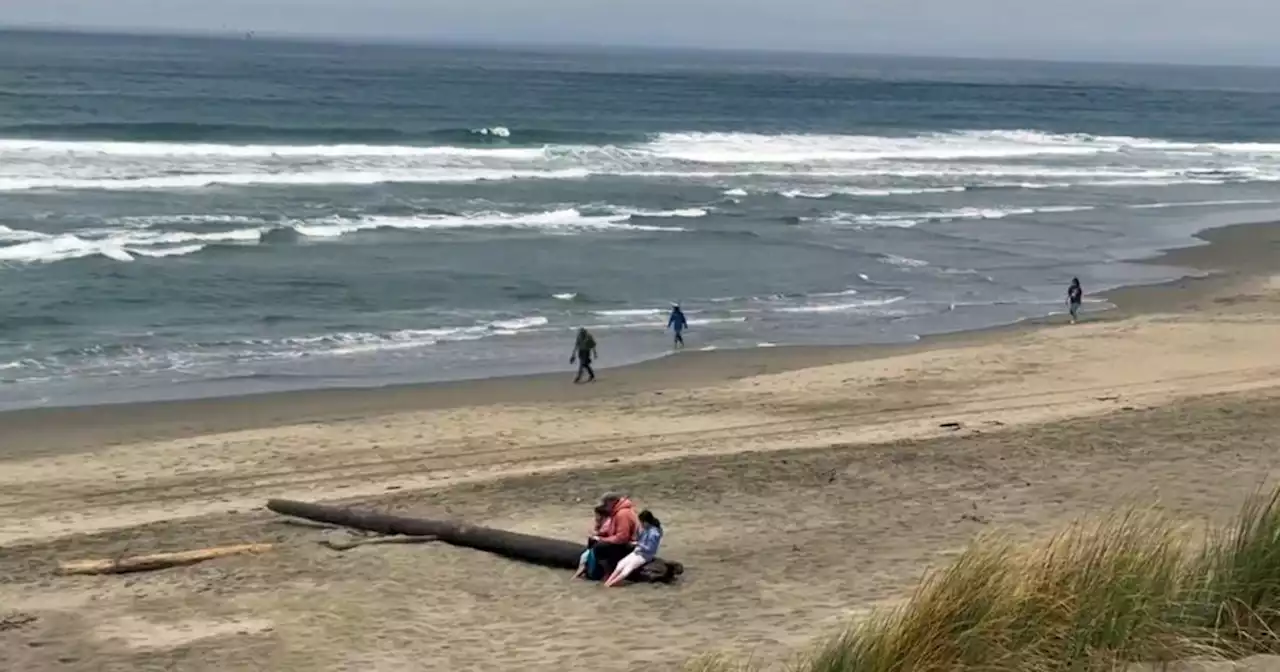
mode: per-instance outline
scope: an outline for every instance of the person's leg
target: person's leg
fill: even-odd
[[[1070,312],[1071,320],[1074,324],[1078,319],[1078,314],[1080,307],[1080,303],[1073,302],[1070,306]]]
[[[629,544],[617,544],[597,543],[593,549],[592,563],[593,567],[589,568],[590,576],[602,580],[611,576],[620,561],[625,557],[630,554],[633,549]]]
[[[583,360],[583,365],[588,375],[588,382],[594,381],[596,376],[595,376],[593,368],[592,368],[589,360]]]
[[[583,576],[586,572],[588,559],[591,553],[591,549],[586,549],[580,556],[580,561],[577,570],[571,578],[571,580],[575,580]]]
[[[614,587],[630,576],[635,571],[646,564],[646,559],[638,553],[633,552],[620,561],[612,574],[605,583],[605,587]]]
[[[684,347],[684,342],[682,334],[682,330],[677,329],[675,332],[675,343],[676,347]]]

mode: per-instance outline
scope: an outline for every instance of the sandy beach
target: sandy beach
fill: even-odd
[[[1280,225],[1252,225],[1211,232],[1206,245],[1172,252],[1158,262],[1213,271],[1209,277],[1110,293],[1115,310],[1092,313],[1078,326],[1056,318],[983,332],[932,338],[906,347],[787,348],[684,354],[640,366],[603,370],[599,384],[574,387],[564,375],[368,390],[338,390],[171,403],[21,411],[0,417],[0,668],[16,670],[675,670],[692,656],[720,650],[766,663],[786,660],[870,608],[902,598],[929,567],[945,562],[977,534],[997,530],[1025,536],[1046,534],[1067,520],[1131,502],[1154,502],[1195,522],[1228,516],[1250,492],[1280,475],[1276,451],[1280,412]],[[570,539],[583,537],[592,500],[606,490],[622,490],[658,513],[668,528],[663,555],[685,562],[687,573],[680,585],[609,591],[542,569],[440,544],[366,547],[340,553],[317,544],[321,531],[287,525],[261,508],[268,497],[347,502]],[[271,553],[125,577],[57,577],[57,560],[116,556],[241,542],[275,542]]]

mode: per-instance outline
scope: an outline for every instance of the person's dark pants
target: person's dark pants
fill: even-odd
[[[674,332],[674,341],[677,346],[684,347],[684,340],[682,334],[682,329],[676,329]]]
[[[585,372],[588,376],[588,380],[595,380],[595,375],[591,365],[591,360],[590,351],[579,351],[577,358],[579,366],[579,368],[574,382],[580,382]]]
[[[634,550],[634,545],[628,544],[597,543],[591,548],[594,559],[594,571],[587,578],[593,580],[603,580],[611,575],[619,562]]]

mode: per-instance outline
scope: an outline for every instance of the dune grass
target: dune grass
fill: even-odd
[[[992,672],[1086,671],[1124,669],[1134,663],[1155,663],[1188,659],[1227,659],[1280,650],[1280,488],[1268,494],[1257,494],[1246,503],[1232,527],[1211,531],[1206,540],[1197,540],[1193,530],[1156,513],[1131,510],[1090,522],[1077,523],[1042,542],[1023,546],[993,535],[976,540],[952,565],[928,576],[909,599],[896,608],[879,611],[821,645],[790,669],[800,672],[935,672],[965,670]],[[719,655],[693,661],[688,669],[694,672],[725,672],[755,668]]]

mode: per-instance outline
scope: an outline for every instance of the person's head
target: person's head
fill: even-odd
[[[611,514],[618,501],[622,499],[622,494],[611,491],[603,494],[600,501],[600,505]]]
[[[1073,277],[1071,281],[1071,286],[1078,286],[1080,285],[1080,281],[1077,277]]]
[[[610,514],[609,508],[603,504],[601,504],[594,507],[594,514],[597,520],[600,520],[606,517]]]
[[[650,510],[645,509],[638,516],[639,520],[643,525],[660,529],[663,528],[660,521]]]

